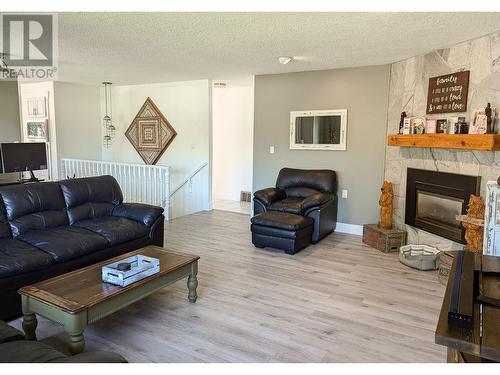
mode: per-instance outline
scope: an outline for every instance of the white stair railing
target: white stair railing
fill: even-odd
[[[88,177],[104,175],[111,175],[117,180],[123,192],[124,202],[134,202],[154,205],[163,207],[165,210],[165,216],[167,220],[169,219],[170,205],[170,180],[169,167],[138,164],[72,159],[62,159],[61,179]]]
[[[209,199],[208,189],[209,185],[208,166],[208,162],[205,162],[173,189],[170,196],[171,201],[169,216],[173,219],[180,216],[209,209],[208,205]]]
[[[179,191],[188,183],[191,185],[192,185],[193,178],[206,167],[208,166],[208,161],[198,168],[188,177],[172,191],[171,196],[173,196]]]

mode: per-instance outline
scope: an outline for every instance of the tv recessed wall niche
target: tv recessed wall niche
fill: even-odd
[[[290,112],[290,149],[315,150],[346,150],[347,114],[347,109],[339,109],[335,110],[296,111]]]

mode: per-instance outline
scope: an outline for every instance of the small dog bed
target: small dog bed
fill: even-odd
[[[413,245],[405,245],[400,248],[399,257],[400,262],[412,268],[420,270],[435,270],[438,268],[437,261],[437,257],[440,252],[437,248],[425,245]]]

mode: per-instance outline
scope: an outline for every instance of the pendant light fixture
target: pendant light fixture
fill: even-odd
[[[116,128],[112,123],[112,107],[111,92],[111,88],[112,82],[103,82],[104,87],[105,105],[105,114],[103,118],[104,133],[103,142],[104,147],[108,148],[111,146],[112,140],[115,136],[116,132]]]

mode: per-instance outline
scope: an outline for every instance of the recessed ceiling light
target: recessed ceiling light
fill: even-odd
[[[282,56],[278,58],[279,63],[283,65],[285,65],[291,62],[292,58],[288,56]]]

